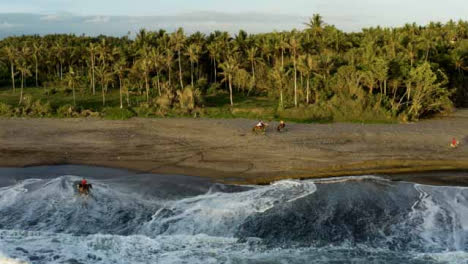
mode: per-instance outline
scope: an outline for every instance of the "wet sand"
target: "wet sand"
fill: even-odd
[[[176,174],[205,177],[226,182],[262,184],[285,178],[295,178],[299,179],[353,175],[381,174],[393,179],[445,185],[468,185],[468,110],[460,110],[449,116],[408,124],[356,124],[346,123],[324,124],[288,124],[288,131],[284,133],[274,131],[275,122],[270,122],[271,126],[266,135],[256,135],[250,132],[255,120],[237,119],[134,119],[123,121],[113,121],[98,119],[0,119],[0,167],[19,167],[39,165],[70,164],[81,164],[121,168],[159,174]],[[457,149],[450,149],[449,144],[452,137],[459,139],[461,144]],[[418,174],[415,172],[439,172]]]

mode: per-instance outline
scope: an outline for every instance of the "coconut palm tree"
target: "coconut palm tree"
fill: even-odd
[[[19,105],[21,105],[23,100],[23,92],[25,80],[27,77],[31,76],[31,67],[28,61],[29,49],[28,47],[24,46],[21,51],[20,54],[21,54],[18,60],[18,62],[17,67],[21,75],[21,89],[20,94]]]
[[[156,83],[155,83],[158,90],[158,95],[161,96],[161,87],[160,82],[161,72],[164,66],[165,60],[164,56],[163,55],[159,50],[160,49],[152,48],[151,50],[150,59],[153,65],[153,69],[157,72],[156,79]]]
[[[139,53],[140,57],[137,61],[136,63],[138,66],[144,79],[147,101],[149,104],[149,94],[150,90],[149,83],[149,77],[151,70],[152,72],[153,64],[151,58],[151,51],[149,47],[145,45],[141,49]]]
[[[172,73],[172,67],[174,58],[174,54],[171,49],[166,49],[165,53],[164,54],[164,64],[167,72],[169,85],[172,86],[172,81],[171,83],[172,77],[171,79]]]
[[[255,82],[255,66],[259,59],[257,56],[258,52],[258,48],[254,46],[249,49],[248,49],[246,53],[247,53],[247,58],[249,61],[251,65],[251,70],[253,82]]]
[[[298,106],[297,89],[297,55],[300,47],[295,32],[292,32],[289,39],[289,45],[292,58],[293,62],[294,72],[294,104],[296,108]]]
[[[279,102],[278,107],[281,109],[285,108],[284,107],[284,97],[283,95],[284,89],[287,83],[287,74],[282,66],[278,64],[275,64],[275,65],[270,73],[271,78],[276,87],[278,87],[279,95]]]
[[[3,49],[6,56],[9,62],[10,66],[11,79],[13,92],[14,94],[16,90],[15,87],[15,75],[17,74],[15,70],[15,65],[18,58],[18,51],[16,47],[12,44],[7,44]]]
[[[66,49],[65,45],[61,40],[56,42],[55,41],[53,48],[52,48],[55,55],[55,57],[59,64],[59,70],[58,74],[61,81],[63,78],[63,65],[65,61],[66,57],[65,55]]]
[[[185,36],[184,32],[182,28],[179,28],[178,30],[171,35],[171,40],[174,50],[177,52],[178,58],[179,74],[180,86],[182,90],[184,88],[182,70],[182,61],[181,63],[182,57],[182,49],[184,48],[185,40]]]
[[[39,59],[41,55],[44,48],[44,45],[42,41],[37,39],[33,42],[32,49],[32,54],[35,64],[35,82],[37,88],[38,86],[38,69]]]
[[[71,67],[70,65],[68,74],[65,77],[66,82],[67,80],[68,86],[71,90],[72,88],[73,98],[73,102],[74,106],[76,106],[76,102],[75,87],[79,80],[79,76],[74,70],[72,66]]]
[[[220,64],[220,68],[222,69],[221,76],[223,76],[223,82],[227,82],[229,87],[230,99],[230,103],[232,107],[234,105],[233,98],[233,93],[232,84],[234,75],[235,75],[239,68],[239,63],[236,59],[236,58],[230,56],[227,60]]]
[[[120,104],[120,108],[123,108],[123,82],[125,75],[126,72],[128,71],[126,57],[123,55],[125,54],[121,54],[119,60],[113,65],[114,75],[115,73],[118,77],[119,81],[119,88]]]
[[[90,43],[88,48],[87,49],[88,52],[90,57],[89,58],[91,66],[91,83],[93,95],[95,95],[95,75],[96,59],[96,55],[98,51],[98,50],[97,46],[93,43]]]
[[[104,64],[97,67],[96,68],[96,75],[97,75],[99,79],[101,84],[102,98],[103,105],[104,107],[106,102],[106,98],[105,96],[107,92],[108,88],[108,84],[113,81],[114,75],[113,77],[113,73],[110,70],[107,65]]]
[[[314,37],[315,38],[321,34],[323,30],[324,23],[321,15],[319,14],[314,14],[312,18],[310,18],[308,23],[304,23],[308,28],[309,32],[311,32]]]
[[[313,55],[308,54],[306,55],[299,56],[298,69],[301,73],[303,75],[306,77],[306,103],[309,104],[310,102],[309,97],[310,99],[310,81],[311,75],[313,72],[316,66],[316,64],[312,56]]]
[[[201,47],[196,43],[191,43],[187,48],[185,55],[188,56],[191,66],[191,86],[194,87],[194,64],[198,62],[201,50]]]
[[[217,40],[216,40],[212,42],[207,46],[207,47],[209,54],[210,59],[213,61],[213,69],[214,83],[217,83],[217,61],[219,60],[221,51],[220,48],[220,46]]]

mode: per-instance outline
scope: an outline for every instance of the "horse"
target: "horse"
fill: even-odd
[[[277,132],[282,132],[286,130],[286,126],[284,122],[282,120],[277,127]]]
[[[267,126],[269,125],[265,124],[262,126],[257,126],[257,125],[252,128],[252,132],[255,133],[256,133],[259,134],[257,133],[265,134]]]
[[[92,185],[90,184],[84,184],[80,183],[76,185],[78,186],[77,187],[79,194],[88,196],[91,188],[92,190]]]

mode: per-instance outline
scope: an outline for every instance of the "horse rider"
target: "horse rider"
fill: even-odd
[[[265,128],[267,124],[265,123],[261,120],[257,123],[256,127],[261,129]]]
[[[285,125],[286,126],[284,121],[282,120],[281,120],[277,128],[277,131],[280,132],[284,129],[285,129]]]

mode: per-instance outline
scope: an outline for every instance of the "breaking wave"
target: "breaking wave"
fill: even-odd
[[[465,263],[468,257],[468,188],[428,186],[408,183],[394,183],[375,177],[350,177],[337,180],[282,181],[266,186],[235,186],[216,184],[193,191],[194,186],[183,187],[169,180],[163,182],[152,192],[139,191],[111,178],[90,180],[93,184],[92,195],[86,198],[77,195],[74,185],[81,177],[68,175],[49,179],[28,179],[0,188],[0,261],[7,263],[304,263],[312,260],[316,263],[341,262],[412,263]]]

